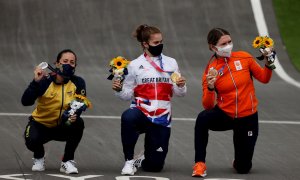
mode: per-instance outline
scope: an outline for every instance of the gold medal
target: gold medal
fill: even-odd
[[[175,72],[171,74],[171,78],[172,82],[176,83],[181,76],[179,73]]]

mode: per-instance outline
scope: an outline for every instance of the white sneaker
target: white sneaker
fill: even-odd
[[[142,166],[142,162],[145,158],[144,154],[142,154],[138,155],[134,160],[136,160],[134,162],[134,166],[138,168],[140,168]]]
[[[44,157],[39,159],[33,158],[33,163],[34,163],[32,167],[32,171],[44,171],[45,169],[45,158]]]
[[[136,168],[134,163],[135,161],[133,158],[132,160],[128,160],[126,161],[124,166],[121,172],[122,175],[134,175],[134,174],[137,170],[137,168]]]
[[[74,160],[70,160],[66,162],[61,162],[61,166],[60,171],[61,172],[68,174],[78,174],[78,170],[75,166],[75,162],[76,163]]]

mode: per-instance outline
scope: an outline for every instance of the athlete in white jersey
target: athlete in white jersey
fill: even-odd
[[[142,25],[137,28],[134,35],[143,47],[144,53],[130,63],[128,67],[128,73],[123,82],[114,79],[112,87],[118,97],[124,100],[132,100],[130,108],[123,112],[121,119],[121,133],[124,156],[126,161],[121,173],[125,175],[134,175],[137,167],[141,167],[146,171],[158,172],[162,170],[167,153],[170,134],[171,117],[171,99],[173,95],[182,96],[186,94],[186,87],[185,78],[181,76],[176,60],[162,54],[163,45],[162,42],[162,32],[157,28],[152,26]],[[141,133],[145,133],[145,152],[134,160],[134,148],[139,136]]]

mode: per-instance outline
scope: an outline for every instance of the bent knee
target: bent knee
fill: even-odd
[[[129,123],[133,122],[139,117],[141,112],[139,112],[141,111],[135,108],[131,109],[132,108],[128,109],[122,113],[121,118],[122,123]]]
[[[144,166],[142,167],[144,171],[153,172],[158,172],[162,171],[162,170],[164,166],[164,164],[160,164],[154,165],[154,164],[150,166]]]
[[[34,150],[39,144],[41,144],[39,140],[35,138],[26,138],[25,143],[26,147],[30,150]]]
[[[158,172],[162,171],[162,170],[164,166],[164,162],[160,161],[147,161],[147,160],[143,162],[142,167],[144,171],[153,172]]]

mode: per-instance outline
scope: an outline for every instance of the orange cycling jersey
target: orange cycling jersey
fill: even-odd
[[[202,103],[205,109],[212,109],[215,105],[215,100],[220,109],[221,109],[228,115],[233,118],[238,118],[247,116],[252,114],[257,111],[257,107],[258,101],[255,94],[255,90],[253,81],[253,77],[259,81],[263,83],[268,83],[270,80],[272,75],[272,71],[266,67],[262,68],[251,55],[242,51],[237,52],[232,52],[230,59],[221,57],[212,59],[207,66],[202,78],[202,84],[203,90]],[[215,83],[215,91],[210,91],[206,80],[206,76],[210,68],[215,68],[218,72],[217,79]]]

